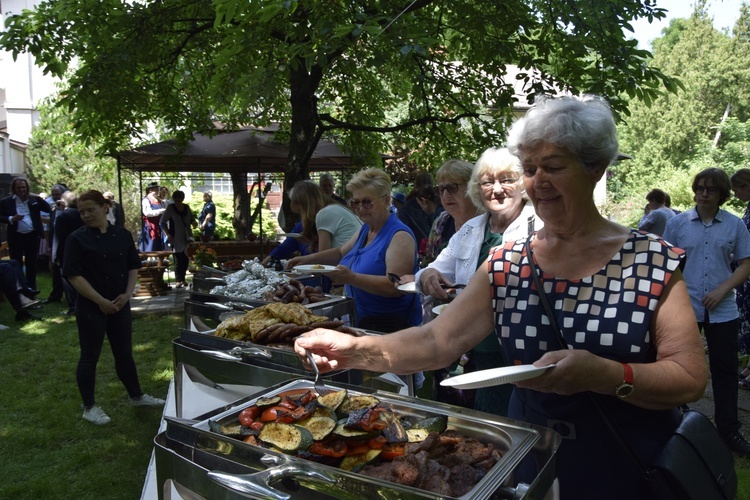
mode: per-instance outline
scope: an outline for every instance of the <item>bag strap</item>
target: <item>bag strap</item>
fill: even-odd
[[[543,287],[534,262],[533,256],[530,243],[533,235],[530,234],[525,242],[525,248],[530,269],[530,273],[543,307],[553,330],[562,349],[569,349],[552,309],[545,291]],[[638,470],[643,474],[647,474],[647,470],[643,463],[631,447],[614,422],[609,416],[599,402],[588,390],[586,393],[594,406],[597,410],[613,436],[632,460]]]

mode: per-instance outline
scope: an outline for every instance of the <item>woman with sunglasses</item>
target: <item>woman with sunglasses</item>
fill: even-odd
[[[474,166],[469,162],[462,160],[452,159],[445,162],[437,171],[436,178],[438,183],[436,190],[440,203],[444,209],[435,220],[430,231],[420,267],[425,267],[434,260],[447,245],[450,239],[461,226],[470,219],[477,215],[478,209],[467,195],[467,186]]]
[[[326,274],[334,283],[346,285],[346,294],[354,298],[359,327],[387,333],[411,326],[418,326],[422,320],[420,303],[415,294],[408,295],[396,289],[387,276],[388,272],[400,275],[414,274],[418,269],[416,240],[411,230],[390,211],[391,179],[382,169],[369,168],[355,174],[347,185],[347,189],[352,195],[350,206],[365,225],[346,243],[315,254],[289,259],[287,269],[303,264],[338,265],[336,270]]]

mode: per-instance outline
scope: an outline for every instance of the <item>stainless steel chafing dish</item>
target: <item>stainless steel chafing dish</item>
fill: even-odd
[[[288,390],[313,388],[311,381],[298,380],[277,385],[200,416],[193,420],[167,419],[167,429],[155,438],[155,456],[158,487],[160,498],[170,489],[180,491],[187,498],[244,498],[296,499],[319,498],[358,499],[362,498],[435,499],[446,497],[413,487],[405,486],[328,466],[245,443],[211,431],[208,426],[208,419],[223,423],[234,422],[242,409],[255,403],[259,397],[275,395]],[[555,474],[554,456],[561,439],[554,431],[500,417],[439,403],[337,384],[332,388],[345,388],[355,394],[375,394],[382,402],[390,404],[398,414],[416,417],[447,415],[450,428],[486,443],[490,442],[505,453],[502,458],[462,499],[530,499],[543,498],[552,484]],[[514,478],[514,472],[522,460],[527,459],[536,464],[536,477],[530,484],[518,484]]]
[[[233,311],[243,312],[249,309],[260,307],[269,303],[265,301],[241,299],[227,296],[191,291],[188,299],[184,301],[185,321],[185,328],[198,331],[203,331],[213,329],[220,323],[227,314]],[[328,317],[330,319],[342,319],[347,325],[352,326],[356,324],[356,309],[353,298],[327,294],[328,300],[304,305],[315,314]]]
[[[296,353],[292,350],[264,346],[217,337],[210,334],[185,330],[181,330],[181,336],[173,340],[173,358],[175,370],[175,397],[178,416],[182,416],[185,405],[185,397],[183,389],[188,379],[203,386],[206,391],[219,390],[226,385],[251,385],[260,389],[301,377],[311,377],[311,372],[305,369]],[[406,377],[406,381],[402,381],[392,375],[385,375],[375,372],[355,370],[340,370],[326,375],[329,379],[339,382],[392,392],[406,391],[411,394],[413,383],[411,376]]]

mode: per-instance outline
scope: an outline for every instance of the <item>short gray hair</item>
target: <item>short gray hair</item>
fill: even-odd
[[[592,95],[583,95],[578,97],[566,96],[558,97],[542,96],[537,98],[536,102],[523,118],[517,121],[509,130],[508,147],[513,154],[519,156],[525,150],[532,149],[542,142],[550,143],[567,150],[581,161],[585,169],[590,172],[609,166],[618,156],[618,144],[615,120],[609,105],[605,99]]]
[[[518,179],[518,183],[521,183],[522,168],[519,159],[515,156],[506,148],[495,148],[491,147],[484,151],[475,164],[472,174],[467,186],[469,196],[476,207],[482,210],[486,210],[482,193],[481,184],[482,177],[487,174],[496,177],[498,173],[507,172],[511,173]]]

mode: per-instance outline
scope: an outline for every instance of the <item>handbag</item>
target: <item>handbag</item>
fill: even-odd
[[[591,393],[587,393],[609,429],[636,467],[641,472],[649,487],[652,498],[662,500],[734,500],[737,490],[737,477],[735,472],[733,455],[710,420],[699,411],[683,407],[680,423],[652,464],[646,466],[631,447],[614,422]],[[525,247],[533,282],[536,287],[543,307],[563,349],[568,348],[555,317],[533,261],[529,235],[525,243]]]

